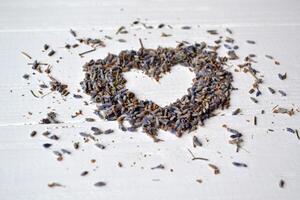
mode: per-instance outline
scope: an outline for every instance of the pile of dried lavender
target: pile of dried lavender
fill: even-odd
[[[105,119],[118,122],[121,130],[133,132],[141,128],[156,141],[161,141],[156,138],[159,129],[169,131],[179,136],[186,132],[195,130],[199,125],[203,125],[204,120],[214,115],[214,110],[229,107],[230,91],[234,89],[231,84],[233,78],[231,73],[225,70],[224,66],[235,66],[234,72],[244,72],[254,78],[249,91],[251,101],[259,105],[262,93],[260,89],[263,85],[263,75],[254,68],[256,62],[256,55],[252,53],[246,56],[240,64],[229,63],[228,60],[236,60],[243,59],[236,52],[239,48],[234,39],[228,36],[234,33],[226,27],[227,34],[223,36],[219,34],[217,30],[207,30],[206,33],[219,37],[214,41],[214,45],[208,45],[203,42],[199,44],[190,45],[187,41],[182,41],[176,48],[169,48],[145,49],[140,39],[141,47],[138,51],[130,50],[121,51],[118,55],[109,54],[105,59],[92,60],[84,65],[85,79],[80,83],[85,93],[90,95],[97,106],[95,113]],[[187,90],[187,94],[168,106],[162,107],[149,100],[143,101],[138,99],[134,93],[126,89],[126,80],[122,74],[136,68],[157,81],[177,64],[188,68],[195,73],[192,87]],[[45,72],[50,80],[49,85],[40,84],[37,93],[30,91],[34,97],[42,99],[53,92],[58,92],[63,97],[70,95],[77,99],[84,98],[81,94],[72,93],[67,85],[52,76],[52,65],[35,60],[29,63],[34,71],[32,75]],[[79,38],[74,30],[70,30],[71,35],[76,39],[76,43],[72,44],[66,43],[65,48],[69,53],[73,49],[86,45],[93,48],[78,54],[82,59],[87,54],[93,52],[98,48],[105,48],[109,39],[123,43],[127,40],[107,35],[102,38]],[[82,148],[82,144],[92,141],[95,147],[102,150],[107,149],[105,144],[99,143],[98,135],[113,133],[112,129],[103,130],[97,127],[91,127],[90,132],[78,132],[84,143],[77,141],[72,142],[75,150]],[[44,143],[43,147],[51,151],[56,157],[56,161],[63,161],[65,155],[73,155],[73,151],[63,148],[53,150],[60,137],[46,130],[42,135],[50,139],[51,143]],[[225,125],[222,126],[231,134],[229,143],[236,146],[236,153],[243,149],[244,133]],[[210,162],[210,158],[195,156],[192,151],[188,149],[193,161],[198,160],[208,162],[208,167],[212,169],[214,174],[220,174],[221,170],[217,165]],[[278,105],[272,109],[272,113],[293,115],[300,110],[292,108],[284,108]],[[58,120],[55,112],[49,112],[46,117],[41,120],[40,124],[56,124],[64,122]],[[45,44],[43,50],[47,55],[53,59],[60,53],[55,51],[49,45]],[[200,137],[193,136],[192,144],[196,149],[206,144]],[[153,29],[154,27],[138,21],[133,21],[132,26],[141,26],[146,29]],[[241,168],[248,168],[248,163],[234,161],[229,164]],[[287,96],[286,92],[268,87],[269,92],[273,95],[278,92],[283,97]],[[124,25],[116,31],[115,35],[131,33]],[[287,127],[285,131],[294,134],[300,140],[297,129]],[[65,187],[65,185],[55,182],[50,182],[47,187]],[[276,65],[281,65],[273,56],[264,55]],[[279,73],[278,78],[282,81],[288,78],[287,73]],[[70,117],[72,118],[85,115],[81,109]],[[168,28],[173,29],[171,25],[159,24],[156,29]],[[106,186],[107,182],[99,181],[93,184],[98,187]],[[216,52],[225,48],[227,56],[222,57]],[[175,33],[169,34],[161,31],[160,37],[172,37]],[[160,164],[150,169],[166,169],[166,165]],[[241,108],[237,108],[231,115],[238,115],[243,112]],[[253,125],[259,126],[256,114],[253,118]],[[95,118],[85,117],[86,122],[95,122]],[[84,170],[79,176],[87,176],[90,171]],[[247,40],[246,44],[253,45],[257,43],[252,40]],[[34,137],[39,135],[37,131],[32,131],[30,136]],[[279,185],[282,189],[285,185],[285,181],[281,179]],[[25,73],[22,78],[28,80],[32,77]],[[182,26],[181,29],[188,30],[194,28],[189,26]],[[31,56],[24,52],[20,52],[30,60]],[[42,89],[50,89],[49,93],[44,94]],[[118,161],[118,167],[123,167],[122,163]],[[196,179],[197,183],[202,183],[202,179]],[[95,163],[97,159],[91,159],[91,163]],[[268,129],[268,132],[273,132],[273,129]],[[86,100],[83,105],[88,105]],[[130,125],[124,124],[125,120]],[[266,112],[262,109],[261,114]],[[78,88],[77,93],[81,92]],[[156,181],[160,179],[152,179]]]
[[[141,42],[141,47],[138,51],[130,50],[126,50],[119,53],[119,55],[108,54],[107,58],[96,60],[91,60],[82,67],[86,73],[85,78],[81,85],[84,91],[91,96],[93,101],[97,104],[98,114],[103,113],[105,119],[110,120],[117,120],[120,124],[120,128],[125,131],[136,131],[137,128],[142,127],[143,131],[155,139],[158,129],[166,130],[181,136],[183,132],[196,130],[198,125],[203,125],[203,121],[213,115],[212,112],[216,109],[221,108],[225,108],[229,107],[230,92],[232,89],[232,74],[223,68],[227,61],[227,57],[220,57],[216,51],[217,48],[208,48],[205,42],[190,45],[180,44],[175,48],[166,48],[148,49],[144,48]],[[136,95],[125,87],[126,80],[122,74],[133,69],[138,69],[158,81],[162,75],[170,71],[171,67],[178,64],[187,67],[195,73],[192,87],[188,89],[187,94],[173,103],[165,107],[161,107],[154,102],[147,100],[144,101],[137,98]],[[122,122],[128,121],[131,126],[126,128]]]

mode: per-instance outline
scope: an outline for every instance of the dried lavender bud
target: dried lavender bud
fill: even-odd
[[[89,172],[87,171],[83,171],[81,174],[81,176],[84,176],[88,175]]]
[[[81,95],[77,94],[73,94],[73,97],[77,99],[79,99],[83,98]]]
[[[39,87],[43,89],[45,89],[49,87],[45,84],[40,84]]]
[[[258,100],[253,97],[250,97],[250,98],[254,103],[258,103]]]
[[[240,113],[241,111],[240,107],[239,109],[238,107],[237,109],[233,111],[232,115],[236,115]]]
[[[62,157],[62,153],[61,153],[58,151],[53,151],[54,155],[61,157]]]
[[[65,149],[61,149],[62,153],[67,154],[69,154],[70,156],[71,152],[69,150]]]
[[[252,87],[249,91],[249,94],[251,94],[255,92],[255,91]]]
[[[90,122],[94,122],[96,120],[93,118],[85,118],[85,121]]]
[[[106,183],[102,181],[100,181],[96,183],[95,182],[94,186],[99,187],[107,186],[106,185]]]
[[[230,50],[231,49],[233,48],[231,46],[227,44],[223,44],[225,48]]]
[[[235,50],[239,49],[239,46],[235,45],[233,47],[234,51]]]
[[[43,48],[44,48],[45,51],[49,49],[49,45],[48,44],[44,44]]]
[[[198,146],[201,147],[202,145],[201,141],[197,138],[199,137],[193,136],[193,144],[194,148]]]
[[[36,59],[32,64],[32,69],[40,71],[39,68],[40,64],[39,61],[38,63]]]
[[[79,149],[79,142],[76,142],[73,144],[74,148],[75,149]]]
[[[215,175],[220,174],[220,170],[219,169],[216,165],[212,164],[208,164],[208,166],[214,170],[214,173]]]
[[[123,43],[127,42],[126,41],[125,39],[119,39],[116,41]]]
[[[71,47],[71,45],[70,44],[66,44],[65,47],[66,49],[70,49]]]
[[[273,58],[273,56],[267,55],[265,55],[265,57],[272,60]]]
[[[287,77],[287,73],[284,74],[280,74],[279,72],[278,76],[281,80],[285,80]]]
[[[207,34],[208,33],[212,35],[214,35],[218,34],[217,30],[207,30]]]
[[[91,127],[91,130],[94,132],[98,132],[102,130],[96,127]]]
[[[197,179],[196,181],[201,184],[203,181],[201,179]]]
[[[95,146],[101,149],[105,149],[106,147],[103,145],[99,143],[96,143]]]
[[[182,30],[188,30],[192,28],[189,26],[184,26],[180,28],[184,29]]]
[[[251,40],[250,40],[245,41],[249,44],[255,44],[255,41]]]
[[[70,29],[70,32],[73,37],[77,37],[77,34],[74,30]]]
[[[239,58],[236,54],[234,50],[231,50],[227,52],[228,58],[228,59],[233,60],[239,59]]]
[[[38,131],[32,131],[30,135],[32,137],[36,136],[37,132]]]
[[[276,92],[273,88],[269,87],[268,86],[268,90],[273,94]]]
[[[231,137],[233,139],[242,137],[242,134],[238,133],[239,134],[230,135],[230,139]]]
[[[104,134],[110,134],[114,132],[114,130],[110,129],[108,129],[104,131]]]
[[[103,134],[103,131],[100,129],[96,127],[91,127],[91,129],[94,133],[92,134],[96,135],[100,135]]]
[[[53,56],[56,52],[53,50],[51,50],[48,54],[48,56]]]
[[[280,188],[284,188],[285,184],[285,181],[284,180],[280,180],[279,185]]]
[[[295,132],[298,139],[299,140],[300,140],[300,136],[298,130],[296,128]]]
[[[241,135],[243,134],[238,131],[234,129],[227,127],[227,131],[234,134],[234,135],[238,135],[243,136]]]
[[[29,80],[30,75],[26,74],[25,73],[22,77],[27,80]]]
[[[45,118],[41,120],[41,124],[55,124],[62,123],[55,118],[57,118],[57,114],[54,112],[50,112],[48,113],[47,114],[47,118]],[[44,136],[46,133],[43,133]]]
[[[262,94],[260,90],[257,90],[256,95],[256,97],[260,96]]]
[[[284,91],[280,90],[277,91],[283,96],[287,96],[287,95]]]
[[[121,26],[117,31],[115,34],[117,35],[118,34],[125,30],[125,27],[123,26]]]
[[[47,143],[43,144],[43,146],[44,148],[48,148],[52,146],[52,144],[48,143]]]
[[[79,134],[80,136],[88,138],[89,136],[90,135],[84,132],[79,132]]]
[[[248,167],[247,164],[238,162],[232,162],[233,165],[239,167]]]
[[[103,41],[99,39],[85,38],[81,38],[76,40],[80,41],[79,42],[89,46],[93,48],[94,49],[98,47],[104,47],[106,46],[104,42]]]
[[[49,137],[50,139],[55,140],[59,140],[59,137],[57,135],[53,135]]]
[[[159,29],[164,27],[166,25],[164,24],[159,24],[158,27]]]
[[[226,31],[230,34],[232,34],[233,33],[231,29],[227,28],[226,27]]]
[[[52,132],[46,131],[42,133],[43,136],[48,137],[51,133]]]
[[[104,37],[107,39],[112,40],[113,38],[111,36],[105,35]]]
[[[53,182],[51,183],[50,184],[49,182],[48,187],[52,188],[57,187],[65,187],[65,186],[59,183]]]
[[[121,162],[118,162],[118,167],[121,167],[119,168],[123,167],[123,164]]]
[[[234,39],[230,37],[226,37],[225,42],[230,43],[234,43]]]
[[[295,130],[291,128],[286,128],[287,131],[294,134],[295,132]]]
[[[161,35],[161,37],[169,37],[173,35],[169,34],[162,32]]]

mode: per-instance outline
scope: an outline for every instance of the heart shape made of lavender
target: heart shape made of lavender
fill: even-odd
[[[223,68],[227,61],[227,58],[218,56],[216,50],[208,48],[205,42],[190,45],[180,44],[175,48],[167,48],[159,47],[156,49],[147,49],[142,46],[138,51],[130,50],[121,51],[119,55],[109,54],[104,59],[92,60],[87,63],[83,66],[85,77],[81,84],[84,92],[90,95],[92,99],[97,105],[96,113],[100,116],[108,120],[117,120],[122,131],[135,131],[140,127],[151,137],[155,138],[159,129],[172,132],[181,137],[183,132],[196,130],[199,125],[203,125],[204,120],[214,115],[213,111],[219,108],[223,109],[229,107],[230,94],[232,87],[231,83],[233,79],[232,74]],[[193,81],[192,87],[188,88],[187,93],[172,103],[164,107],[161,107],[150,100],[141,100],[136,97],[134,93],[125,88],[126,80],[122,74],[136,68],[141,71],[158,82],[162,75],[170,71],[173,66],[178,64],[187,67],[196,74]],[[125,119],[131,126],[125,127],[123,123]]]

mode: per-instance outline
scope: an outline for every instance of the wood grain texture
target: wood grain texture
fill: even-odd
[[[228,199],[242,199],[246,200],[261,199],[300,199],[300,167],[299,146],[300,142],[295,135],[284,130],[288,127],[300,130],[298,112],[293,117],[272,114],[272,108],[276,105],[299,108],[300,96],[300,50],[298,46],[300,42],[300,1],[258,0],[249,1],[233,0],[217,0],[205,1],[193,0],[181,1],[177,0],[169,1],[156,0],[146,1],[131,0],[121,1],[79,1],[55,0],[51,1],[27,0],[21,1],[0,1],[0,114],[0,200],[42,199],[46,200],[103,199],[209,199],[213,200]],[[30,94],[30,90],[37,91],[39,84],[49,80],[43,75],[31,76],[30,82],[21,78],[24,73],[32,73],[28,61],[20,52],[25,51],[35,59],[52,63],[54,76],[70,85],[71,93],[80,88],[79,82],[85,77],[80,66],[91,59],[103,58],[108,52],[117,53],[121,50],[139,48],[138,38],[142,38],[145,46],[151,48],[159,46],[176,46],[176,41],[186,40],[192,42],[207,41],[211,43],[217,38],[207,34],[206,29],[216,29],[224,36],[226,27],[232,28],[233,36],[240,47],[238,52],[242,57],[252,52],[256,54],[258,63],[253,66],[264,75],[264,83],[261,89],[263,94],[256,105],[250,101],[248,91],[252,83],[252,78],[246,74],[233,72],[234,67],[227,67],[234,75],[234,86],[239,89],[233,92],[230,109],[219,111],[219,116],[210,119],[196,131],[178,138],[169,133],[163,132],[158,136],[166,141],[156,144],[143,133],[125,133],[118,130],[117,123],[99,120],[90,124],[84,121],[84,117],[93,117],[94,105],[85,106],[82,101],[68,97],[64,102],[59,95],[50,95],[42,99],[37,99]],[[70,52],[62,48],[66,42],[76,42],[69,32],[69,28],[74,28],[80,36],[91,36],[103,38],[105,34],[115,37],[112,41],[106,40],[107,46],[81,58],[77,54],[90,48],[81,47]],[[102,151],[87,142],[78,152],[72,149],[72,141],[80,141],[79,131],[88,131],[92,125],[116,130],[114,134],[101,136],[100,141],[108,147]],[[43,148],[41,144],[50,141],[40,134],[47,129],[62,137],[60,141],[55,143],[52,149],[66,148],[74,152],[62,162],[58,162],[50,151]],[[228,143],[229,135],[222,126],[224,123],[243,132],[245,138],[244,149],[239,153],[235,153],[235,148]],[[131,76],[129,81],[133,81],[132,90],[143,96],[160,96],[162,91],[156,91],[141,79]],[[163,23],[173,25],[173,29],[154,29],[150,31],[128,26],[138,18],[154,26]],[[43,125],[39,123],[49,110],[47,106],[55,108],[63,124],[55,125]],[[220,168],[221,174],[216,176],[204,161],[192,161],[188,148],[197,156],[205,157]],[[53,47],[58,53],[52,58],[41,52],[44,42]],[[194,149],[192,145],[192,135],[197,135],[203,142],[203,147]],[[113,35],[121,25],[126,25],[130,34],[118,36]],[[278,94],[270,95],[267,86],[287,92],[287,97],[282,97]],[[237,168],[232,165],[233,160],[248,163],[248,168]],[[67,186],[64,188],[47,188],[49,182],[58,182]],[[264,58],[265,53],[273,56],[281,63],[278,67],[270,60]],[[92,185],[99,181],[107,181],[107,186],[98,189]],[[70,116],[81,108],[85,116],[75,118]],[[281,81],[276,74],[286,72],[288,76],[287,80]],[[231,112],[239,106],[243,115],[232,116]],[[169,90],[166,95],[178,92],[171,84],[164,90]],[[165,164],[166,170],[149,170],[159,164]],[[280,179],[286,180],[286,184],[284,189],[278,187]],[[38,131],[36,138],[30,138],[30,133],[33,129]],[[179,77],[180,82],[191,81],[188,76]],[[81,177],[80,173],[86,170],[91,171],[87,177]],[[173,35],[167,38],[160,37],[162,31]],[[192,25],[192,30],[181,30],[184,25]],[[253,115],[258,117],[258,126],[253,125]],[[249,45],[245,41],[249,39],[256,41],[256,45]],[[127,39],[126,43],[116,42],[120,38]],[[118,168],[118,162],[123,162],[124,168]],[[195,179],[202,179],[204,183],[198,184]],[[96,164],[91,164],[90,159],[97,159]],[[267,113],[263,115],[259,114],[263,108]],[[55,60],[64,57],[58,65]],[[89,97],[84,95],[83,100],[89,101]],[[270,127],[275,132],[267,132]]]

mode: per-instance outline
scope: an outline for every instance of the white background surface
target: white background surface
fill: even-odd
[[[80,1],[54,0],[50,1],[26,0],[20,1],[12,0],[8,1],[0,0],[0,7],[0,145],[0,200],[29,200],[119,199],[242,199],[246,200],[261,199],[300,199],[300,172],[299,141],[296,136],[285,131],[286,127],[299,129],[299,113],[291,117],[284,115],[273,115],[272,108],[276,105],[291,108],[299,108],[300,96],[300,48],[300,1],[283,1],[254,0],[250,1],[233,0],[219,1],[215,0],[205,1],[194,0],[182,1],[177,0],[167,1],[154,0],[148,1],[129,0],[125,1]],[[206,34],[206,29],[216,29],[223,35],[226,27],[230,27],[234,32],[233,36],[240,47],[238,53],[242,56],[252,53],[256,53],[258,62],[255,66],[265,77],[261,96],[257,105],[250,101],[248,91],[252,83],[252,78],[244,73],[234,73],[234,85],[240,89],[233,92],[230,109],[218,112],[225,115],[212,118],[196,131],[178,138],[169,133],[161,132],[159,137],[166,141],[161,143],[154,143],[143,133],[126,133],[119,131],[115,122],[106,122],[99,119],[93,123],[84,122],[84,117],[93,117],[94,105],[84,106],[82,101],[70,97],[65,101],[57,94],[50,95],[41,100],[31,96],[30,90],[37,91],[40,83],[49,81],[44,75],[31,76],[30,81],[22,79],[23,74],[33,72],[27,64],[28,60],[19,52],[26,51],[35,59],[53,63],[53,75],[69,84],[72,92],[80,88],[79,83],[84,77],[81,66],[92,58],[103,58],[108,52],[116,53],[124,49],[135,49],[139,47],[138,38],[143,38],[145,47],[154,48],[161,46],[175,46],[177,41],[186,40],[191,42],[212,41],[217,38]],[[162,104],[174,100],[173,94],[181,96],[191,81],[192,75],[185,71],[162,78],[161,86],[142,76],[130,72],[128,86],[140,96],[155,99]],[[106,41],[107,47],[80,58],[78,53],[90,48],[82,46],[69,52],[62,48],[66,42],[75,43],[74,39],[69,32],[70,27],[77,31],[80,36],[92,36],[101,38],[105,35],[113,36],[114,40]],[[88,131],[91,125],[115,129],[115,134],[100,136],[101,142],[107,145],[107,149],[102,151],[94,147],[92,143],[84,144],[79,151],[72,150],[72,141],[83,141],[77,132]],[[50,151],[43,148],[42,144],[50,141],[40,134],[47,129],[61,137],[60,141],[56,142],[52,149],[64,148],[71,149],[74,154],[65,157],[64,161],[58,162]],[[222,127],[223,123],[244,133],[245,143],[240,153],[235,153],[235,147],[228,144],[229,134]],[[129,24],[138,18],[156,27],[160,23],[171,24],[175,29],[156,29],[150,30],[130,28]],[[48,105],[55,109],[64,124],[54,125],[39,125],[40,119],[46,116]],[[216,176],[204,161],[192,161],[188,149],[192,150],[196,156],[206,157],[221,169],[221,174]],[[59,52],[51,59],[41,52],[44,42],[49,44]],[[191,141],[193,135],[197,135],[204,143],[204,147],[193,149]],[[267,86],[286,91],[288,97],[281,97],[278,93],[272,96],[267,90]],[[121,25],[125,25],[130,34],[118,36],[113,35]],[[265,54],[273,55],[282,64],[276,67],[271,60],[264,58]],[[232,161],[246,162],[249,168],[238,168],[231,165]],[[49,182],[58,182],[66,186],[65,188],[47,188]],[[81,108],[85,115],[72,120],[71,115]],[[280,72],[289,74],[287,80],[281,82],[276,75]],[[92,185],[98,181],[107,181],[107,187],[96,188]],[[162,163],[166,166],[166,170],[150,170],[150,168]],[[231,112],[239,106],[242,110],[242,115],[232,116]],[[278,184],[280,179],[286,180],[285,189],[279,188]],[[37,138],[29,138],[31,130],[38,130]],[[174,35],[168,38],[160,38],[161,31]],[[248,39],[254,40],[258,43],[252,46],[244,42]],[[253,126],[253,115],[258,116],[258,126]],[[91,171],[87,177],[81,177],[80,173],[85,170]],[[180,30],[183,25],[193,26],[191,30]],[[58,65],[54,61],[60,56],[64,57]],[[118,38],[126,39],[127,43],[116,42]],[[90,159],[97,159],[97,164],[90,164]],[[116,166],[119,161],[123,163],[123,169]],[[203,179],[203,184],[197,183],[195,179]],[[261,109],[266,111],[265,115],[260,114]],[[89,101],[89,97],[84,94],[84,99]],[[270,127],[275,132],[266,132]]]

